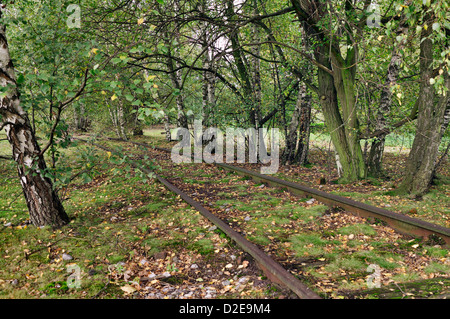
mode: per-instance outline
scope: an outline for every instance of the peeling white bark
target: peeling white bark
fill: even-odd
[[[337,170],[338,176],[341,177],[343,173],[343,167],[340,161],[339,153],[335,152],[335,158]]]
[[[51,225],[55,227],[60,227],[68,223],[69,219],[53,187],[51,180],[41,175],[47,168],[45,161],[30,124],[26,113],[21,106],[16,84],[16,79],[12,62],[10,56],[6,38],[4,25],[0,25],[0,86],[7,87],[7,90],[0,99],[0,114],[5,128],[9,143],[11,144],[13,157],[17,164],[17,170],[18,174],[30,215],[31,222],[36,226]]]

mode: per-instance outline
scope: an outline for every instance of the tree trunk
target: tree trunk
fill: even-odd
[[[302,165],[306,164],[309,147],[310,126],[311,114],[311,100],[306,91],[306,86],[300,85],[297,101],[287,133],[286,140],[286,147],[283,154],[282,160],[283,164],[294,164],[294,163]]]
[[[144,130],[143,132],[144,125],[140,119],[138,117],[138,112],[139,106],[135,106],[137,107],[132,108],[136,111],[135,116],[133,130],[132,129],[133,136],[143,136],[144,134]]]
[[[356,102],[355,85],[356,59],[350,59],[350,61],[340,62],[333,55],[332,59],[337,68],[333,67],[334,79],[334,83],[342,113],[347,149],[346,151],[349,155],[349,162],[346,168],[343,163],[343,159],[338,149],[338,151],[340,160],[344,170],[344,175],[349,182],[365,178],[365,162],[360,143],[359,130],[359,125],[357,115]]]
[[[299,138],[296,155],[295,156],[295,162],[301,165],[305,165],[308,161],[309,145],[310,136],[311,114],[311,96],[307,92],[306,86],[303,86],[303,91],[302,89],[304,95],[302,100],[302,104],[300,116]]]
[[[431,30],[423,30],[420,47],[420,62],[421,82],[418,100],[418,114],[416,128],[416,133],[412,147],[409,156],[407,160],[404,179],[399,187],[399,192],[406,192],[416,196],[421,196],[427,192],[431,184],[435,165],[438,154],[439,147],[442,138],[441,131],[449,97],[448,95],[439,97],[434,87],[430,82],[433,72],[433,41],[429,38]],[[444,72],[445,84],[448,89],[450,89],[450,79],[448,73]]]
[[[261,107],[262,99],[261,70],[260,72],[261,67],[260,58],[259,59],[261,49],[260,45],[251,46],[251,50],[253,54],[252,59],[251,65],[252,73],[252,79],[253,95],[252,93],[253,101],[254,121],[255,129],[259,129],[261,120]],[[253,23],[252,42],[257,43],[261,41],[261,37],[258,25]],[[258,1],[253,0],[253,13],[255,16],[259,15],[258,5]]]
[[[177,118],[179,127],[188,129],[188,121],[185,112],[184,98],[182,93],[181,90],[181,70],[179,70],[174,74],[173,79],[173,83],[175,87],[179,90],[178,95],[176,99],[177,113]]]
[[[292,115],[291,121],[287,130],[285,134],[286,136],[286,145],[282,157],[282,161],[283,165],[289,164],[293,164],[295,159],[295,155],[298,138],[298,129],[300,120],[302,104],[302,98],[300,90],[299,91],[296,106]]]
[[[125,127],[126,122],[124,113],[123,104],[119,99],[118,104],[119,104],[118,111],[118,123],[120,130],[121,136],[122,134],[122,139],[127,140],[128,140]]]
[[[442,139],[446,131],[449,126],[450,122],[450,99],[449,97],[447,104],[442,123],[440,131],[440,138]]]
[[[20,105],[19,94],[17,90],[16,79],[12,63],[9,52],[4,25],[0,25],[0,86],[8,88],[7,92],[0,99],[1,128],[5,128],[8,140],[12,147],[13,158],[17,164],[17,169],[22,188],[28,208],[31,222],[36,226],[41,226],[50,225],[56,228],[60,227],[68,223],[69,219],[55,190],[50,179],[44,176],[47,170],[47,168],[44,158],[32,129],[27,115]]]
[[[114,109],[112,105],[109,105],[107,100],[106,99],[106,103],[109,113],[112,124],[115,130],[115,132],[118,138],[121,139],[121,133],[119,127],[118,117],[118,113],[116,109]]]
[[[182,69],[179,69],[176,61],[172,57],[177,57],[177,48],[174,49],[172,46],[168,32],[166,32],[166,45],[168,48],[167,63],[173,88],[177,90],[176,104],[177,110],[177,114],[178,126],[182,128],[188,129],[188,121],[185,112],[184,97],[182,91]],[[178,26],[174,28],[174,36],[179,46],[180,38]],[[177,13],[180,9],[180,5],[179,0],[174,0],[174,8]],[[172,53],[173,48],[174,50]]]
[[[392,103],[392,95],[391,88],[397,81],[400,69],[400,65],[402,57],[397,49],[392,56],[388,67],[386,80],[381,92],[380,100],[375,127],[375,131],[384,130],[387,126],[385,116],[390,112]],[[385,139],[387,134],[383,134],[375,138],[371,145],[369,156],[367,162],[368,175],[375,177],[379,177],[383,175],[382,166],[382,160],[384,151]]]
[[[327,16],[329,12],[328,3],[320,1],[307,1],[291,0],[300,21],[304,22],[304,28],[307,35],[321,44],[314,49],[314,61],[318,68],[318,93],[327,128],[330,134],[334,147],[339,159],[336,164],[341,165],[343,173],[340,182],[351,182],[365,177],[365,164],[360,143],[359,130],[356,108],[355,81],[356,68],[358,64],[358,54],[357,43],[351,36],[353,30],[346,30],[347,42],[354,45],[348,47],[345,59],[340,51],[339,45],[332,41],[333,37],[329,30],[324,29],[321,20]],[[346,10],[351,11],[346,2]]]
[[[203,71],[203,89],[202,112],[202,116],[204,125],[208,127],[215,125],[214,114],[215,109],[216,105],[215,86],[215,76],[213,72],[207,71]],[[203,69],[213,70],[215,69],[213,58],[214,53],[209,44],[210,37],[209,34],[208,25],[205,21],[204,25],[203,36],[202,40],[203,44],[202,50],[204,50],[203,57]],[[203,12],[207,12],[207,5],[208,4],[204,3]]]
[[[364,177],[364,162],[362,158],[362,151],[359,143],[359,139],[352,139],[358,145],[351,145],[350,141],[347,137],[347,130],[345,128],[349,123],[344,124],[339,109],[338,97],[333,76],[321,68],[318,68],[318,93],[324,116],[326,126],[330,134],[336,153],[338,154],[336,164],[342,170],[341,181],[346,182],[354,181]],[[326,45],[316,48],[315,55],[315,59],[321,64],[331,69],[331,64],[328,58],[329,49]],[[359,145],[360,157],[352,155],[352,148],[357,151]]]
[[[175,69],[174,64],[173,66],[173,61],[169,56],[168,61],[169,69],[172,83],[173,87],[178,90],[178,94],[176,98],[177,118],[178,123],[177,123],[179,127],[188,129],[188,125],[187,118],[184,112],[185,111],[184,100],[183,93],[182,95],[181,88],[181,70],[174,71]]]
[[[85,108],[84,104],[80,103],[79,108],[75,107],[74,110],[75,110],[75,114],[76,128],[81,131],[86,132],[88,128],[88,119],[86,115]]]
[[[170,122],[169,115],[167,110],[165,110],[164,113],[164,128],[166,140],[167,141],[169,142],[172,141],[170,127]]]
[[[231,42],[232,53],[237,70],[241,84],[245,106],[248,111],[248,119],[251,127],[257,128],[256,118],[255,104],[254,106],[255,99],[252,88],[252,84],[251,73],[248,64],[242,51],[242,47],[240,44],[238,31],[232,28],[228,35]],[[226,10],[226,15],[228,23],[232,24],[235,19],[236,14],[234,10],[234,1],[228,0]]]

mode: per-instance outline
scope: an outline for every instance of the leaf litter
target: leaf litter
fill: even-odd
[[[389,227],[340,211],[322,209],[319,202],[308,200],[302,200],[288,193],[263,186],[240,176],[218,169],[212,165],[180,165],[175,167],[167,160],[167,154],[152,152],[158,160],[163,172],[172,182],[198,200],[238,231],[255,241],[264,239],[263,249],[290,271],[327,298],[338,298],[352,296],[351,292],[366,289],[366,281],[371,274],[365,270],[369,264],[384,263],[380,276],[381,286],[389,288],[407,282],[408,278],[428,280],[437,279],[443,293],[448,293],[450,254],[438,244],[421,242],[393,232]],[[111,232],[116,224],[125,223],[131,227],[137,239],[130,241],[117,232],[115,247],[135,247],[124,262],[117,263],[107,256],[97,256],[96,262],[108,265],[108,283],[98,293],[96,297],[101,297],[107,290],[107,286],[117,286],[125,298],[216,298],[220,297],[241,298],[295,298],[290,292],[279,288],[275,289],[269,284],[252,260],[221,235],[213,225],[203,219],[198,220],[204,231],[200,232],[191,224],[182,225],[176,220],[169,221],[159,216],[165,208],[156,208],[152,214],[142,218],[130,218],[135,210],[140,214],[139,209],[146,202],[138,199],[130,199],[125,195],[115,197],[116,205],[108,199],[102,207],[103,219],[108,225],[91,226],[89,230]],[[62,272],[63,253],[69,255],[77,261],[77,255],[49,242],[48,255],[52,269]],[[155,251],[144,243],[149,235],[172,244]],[[107,175],[93,180],[89,186],[76,187],[81,190],[87,190],[91,187],[100,187],[109,182]],[[180,199],[175,210],[189,214],[194,214]],[[40,277],[28,272],[26,280],[35,281]],[[403,296],[414,297],[414,293],[403,288]],[[207,242],[213,247],[206,252],[200,250]],[[360,224],[368,225],[372,231],[365,228],[348,228]],[[91,264],[89,273],[95,273],[91,260],[85,260],[86,264]],[[369,191],[374,185],[356,185]],[[305,233],[311,235],[309,243],[304,241]],[[299,178],[294,167],[291,178]],[[163,194],[170,194],[161,186],[157,186]],[[328,190],[334,185],[326,184],[321,187]],[[314,184],[318,177],[313,174],[311,180]],[[144,231],[139,230],[144,224],[148,228]],[[191,245],[200,242],[198,248]],[[91,243],[94,247],[102,243]],[[6,254],[2,257],[13,258]],[[141,194],[143,198],[150,194]],[[25,286],[31,287],[28,281]]]
[[[377,262],[387,266],[382,269],[379,278],[381,286],[388,287],[408,279],[408,274],[414,273],[414,280],[426,280],[436,278],[442,278],[444,282],[442,290],[444,294],[449,291],[450,265],[450,254],[438,244],[423,242],[416,243],[412,238],[399,234],[390,228],[378,223],[341,211],[328,210],[319,216],[312,215],[307,219],[300,222],[296,219],[279,224],[280,221],[272,220],[270,227],[265,229],[264,234],[270,241],[262,247],[269,255],[276,256],[284,266],[297,276],[304,279],[327,296],[340,298],[350,290],[363,290],[367,288],[367,281],[371,274],[367,270],[367,266]],[[265,195],[265,199],[281,198],[284,203],[296,203],[297,208],[304,206],[306,210],[321,204],[313,200],[302,201],[286,192],[278,192],[265,189],[263,184],[257,184],[245,178],[219,169],[209,164],[195,164],[175,165],[167,160],[167,155],[159,152],[153,152],[158,157],[164,175],[175,185],[205,205],[214,213],[227,222],[236,230],[245,235],[251,235],[258,231],[257,226],[250,226],[249,221],[276,216],[278,211],[283,210],[283,205],[265,205],[262,199],[260,207],[255,206],[251,199],[259,194]],[[304,231],[319,234],[327,243],[320,249],[320,255],[309,257],[307,249],[300,258],[292,249],[292,243],[289,239],[293,236]],[[339,230],[352,225],[367,225],[373,231],[369,235],[362,233],[339,234]],[[364,182],[349,190],[369,193],[375,190],[375,186]],[[246,210],[239,209],[241,205],[235,205],[236,201],[250,203]],[[445,251],[438,256],[428,253],[434,249]],[[441,264],[437,271],[433,271],[431,265]],[[312,250],[316,244],[311,243],[306,245]],[[329,185],[322,190],[331,191]],[[326,262],[331,262],[332,266],[327,267]],[[310,258],[309,262],[303,262],[306,258]],[[355,262],[354,266],[345,263]],[[342,189],[348,186],[338,185]],[[310,180],[318,180],[316,176]],[[377,186],[377,190],[383,189]]]

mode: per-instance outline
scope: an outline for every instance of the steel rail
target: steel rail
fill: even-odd
[[[302,196],[312,197],[321,202],[331,207],[340,207],[347,211],[366,218],[369,217],[375,218],[383,221],[398,232],[406,235],[410,235],[427,238],[431,235],[438,236],[444,240],[446,245],[450,245],[450,229],[415,218],[411,217],[374,206],[356,201],[348,198],[333,194],[328,193],[315,189],[296,183],[284,180],[271,176],[261,174],[238,167],[221,163],[217,163],[216,165],[223,168],[252,177],[255,180],[269,184],[270,186],[286,188],[292,193]]]
[[[445,227],[397,213],[371,205],[363,203],[338,195],[328,193],[293,182],[284,180],[271,176],[262,174],[239,167],[223,163],[214,163],[219,167],[250,177],[256,181],[265,183],[269,186],[276,187],[285,188],[293,194],[303,197],[312,197],[326,205],[332,207],[339,207],[347,211],[358,215],[367,218],[371,217],[382,221],[401,234],[428,239],[431,236],[437,236],[445,242],[445,246],[450,246],[450,229]],[[165,148],[153,146],[143,143],[122,140],[120,141],[128,142],[161,151],[170,153],[171,151]]]
[[[266,275],[270,281],[284,286],[288,288],[297,295],[300,299],[322,299],[319,295],[314,292],[297,278],[285,269],[278,263],[239,233],[234,230],[226,223],[212,213],[198,202],[164,178],[154,172],[131,161],[131,165],[147,174],[152,173],[156,179],[170,190],[180,196],[183,200],[194,208],[215,225],[231,239],[235,242],[255,260],[261,269]],[[115,151],[107,147],[81,139],[77,138],[75,139],[88,143],[109,152],[114,153]],[[137,144],[152,148],[150,146],[142,143],[131,142]]]

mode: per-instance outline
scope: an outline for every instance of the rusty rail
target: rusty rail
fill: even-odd
[[[187,194],[156,173],[150,170],[133,163],[130,164],[147,174],[152,173],[158,181],[167,187],[171,191],[178,195],[226,234],[231,239],[237,243],[242,249],[252,256],[262,270],[271,281],[275,283],[280,284],[288,288],[296,294],[300,299],[321,299],[321,297],[314,292],[297,278],[285,269],[278,263],[256,246],[240,234],[234,230],[227,224]],[[77,138],[77,140],[88,143],[109,152],[114,153],[114,150],[98,144]],[[152,147],[142,143],[131,142],[148,147]]]
[[[355,201],[351,199],[337,195],[328,193],[302,185],[297,183],[284,180],[271,176],[262,174],[239,167],[222,163],[214,163],[219,167],[250,177],[256,181],[265,183],[271,186],[285,188],[294,194],[304,197],[312,197],[326,205],[333,207],[340,207],[347,211],[366,218],[371,217],[383,221],[399,233],[416,237],[428,238],[431,236],[436,236],[440,238],[444,241],[446,246],[450,246],[450,229],[439,225],[434,224],[418,219],[367,204]],[[160,147],[156,147],[143,143],[127,141],[134,144],[170,153],[170,150]]]
[[[269,184],[270,186],[286,188],[292,193],[302,196],[310,196],[327,205],[333,207],[340,207],[349,212],[351,212],[363,217],[371,217],[376,218],[385,222],[391,227],[400,233],[414,236],[427,238],[431,235],[438,236],[446,242],[446,245],[450,245],[450,229],[421,220],[363,203],[355,201],[351,199],[304,186],[293,182],[283,180],[272,176],[264,175],[238,167],[221,163],[217,163],[218,166],[251,177],[255,180]]]

